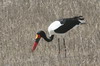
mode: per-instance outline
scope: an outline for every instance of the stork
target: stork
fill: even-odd
[[[65,33],[77,25],[84,24],[86,24],[83,16],[77,16],[70,18],[66,18],[60,19],[56,21],[55,21],[49,25],[51,26],[48,27],[49,37],[50,38],[47,38],[46,33],[43,31],[42,30],[37,32],[36,36],[35,41],[32,47],[32,51],[34,51],[36,48],[41,38],[42,38],[48,42],[51,42],[53,39],[55,34],[61,34]]]

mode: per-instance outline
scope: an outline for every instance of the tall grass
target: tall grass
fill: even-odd
[[[100,63],[100,40],[100,21],[100,1],[98,0],[75,0],[76,1],[70,0],[1,0],[0,3],[0,66],[98,66],[100,65],[99,61]],[[76,15],[80,15],[84,16],[87,24],[86,25],[82,25],[78,27],[71,30],[62,36],[55,36],[55,37],[53,41],[49,43],[45,41],[42,38],[40,41],[37,48],[36,48],[35,52],[31,52],[31,50],[34,40],[36,33],[39,30],[44,30],[47,34],[48,36],[48,32],[47,29],[51,22],[60,18],[66,18],[76,16]]]

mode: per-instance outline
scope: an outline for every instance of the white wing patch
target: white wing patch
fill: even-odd
[[[48,28],[48,31],[50,35],[50,36],[54,34],[55,34],[54,31],[56,29],[63,25],[64,24],[62,24],[58,21],[54,21],[53,24],[52,22]]]
[[[85,23],[85,20],[78,20],[82,23]]]

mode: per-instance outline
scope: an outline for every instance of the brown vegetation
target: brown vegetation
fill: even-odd
[[[0,0],[0,66],[99,66],[100,64],[100,1],[98,0]],[[35,35],[37,31],[42,29],[43,30],[48,34],[47,29],[50,23],[60,18],[63,18],[77,16],[75,15],[80,15],[84,16],[86,21],[87,25],[83,25],[76,28],[73,29],[75,30],[71,30],[62,36],[55,36],[54,40],[53,41],[49,43],[41,39],[39,44],[35,51],[36,52],[31,52],[31,49],[34,41]]]

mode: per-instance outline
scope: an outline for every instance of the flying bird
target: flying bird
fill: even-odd
[[[84,24],[86,24],[83,16],[74,16],[76,17],[68,18],[64,18],[57,20],[50,24],[49,28],[48,26],[49,38],[47,38],[46,33],[43,31],[42,30],[37,32],[36,36],[35,41],[32,47],[32,51],[34,51],[36,48],[41,38],[42,38],[48,42],[52,41],[54,37],[55,34],[61,34],[65,33],[77,25]]]

